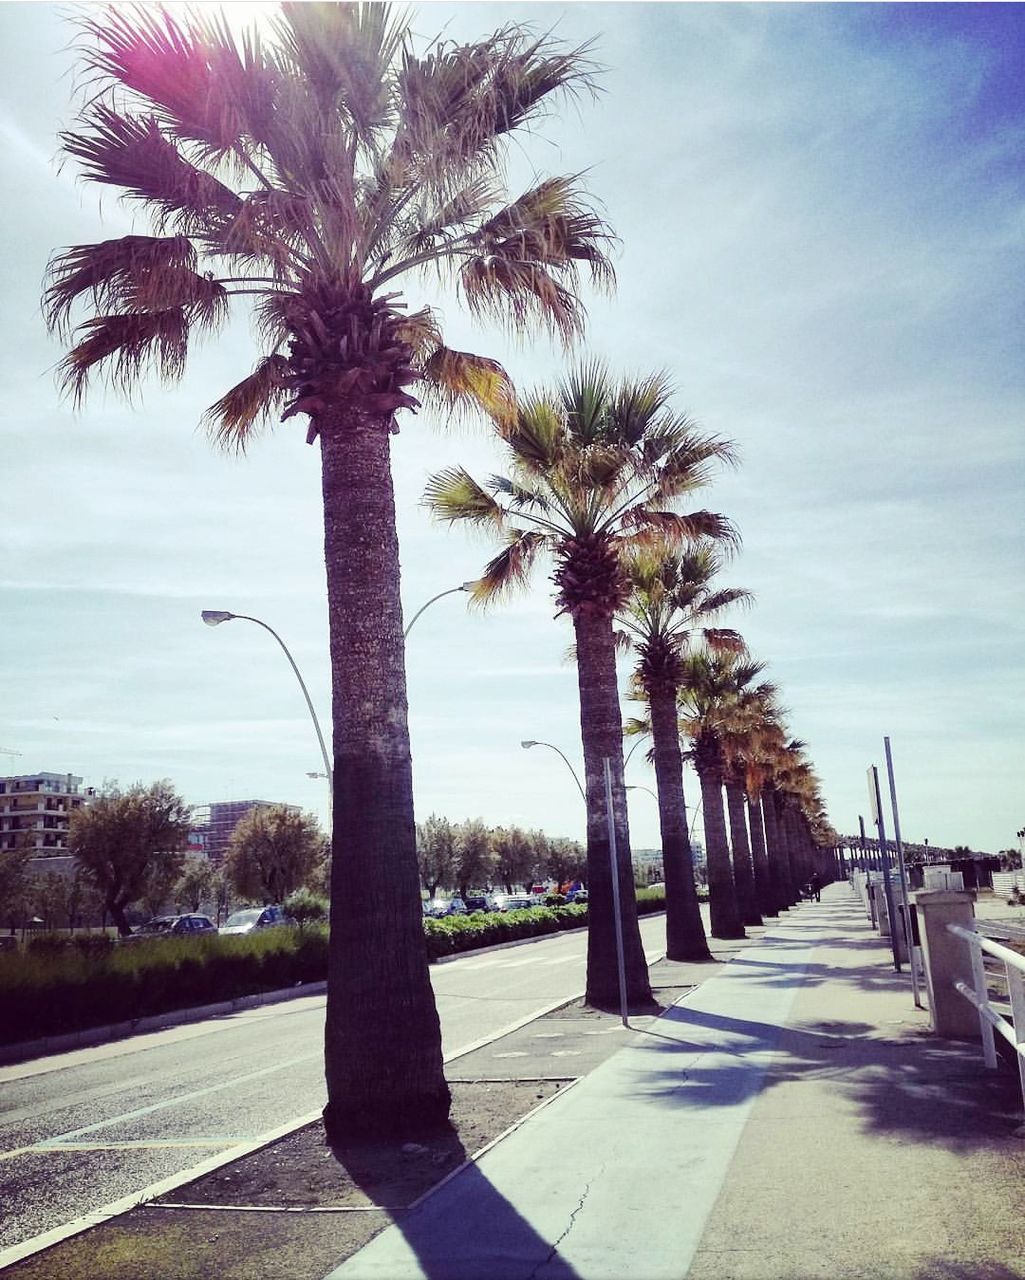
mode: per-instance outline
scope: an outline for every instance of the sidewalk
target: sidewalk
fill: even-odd
[[[845,883],[828,887],[820,904],[804,904],[788,914],[614,1055],[329,1274],[329,1280],[851,1280],[1015,1280],[1025,1276],[1025,1142],[1013,1136],[1021,1118],[1015,1078],[985,1072],[979,1047],[936,1040],[928,1031],[928,1014],[914,1009],[907,975],[893,974],[888,949],[871,930]]]

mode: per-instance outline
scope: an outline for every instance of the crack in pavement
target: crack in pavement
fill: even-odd
[[[565,1229],[552,1245],[547,1255],[530,1274],[527,1280],[535,1280],[538,1275],[552,1260],[557,1254],[560,1245],[568,1236],[587,1199],[594,1181],[599,1180],[604,1173],[606,1167],[603,1163],[593,1179],[586,1184],[577,1205],[571,1212],[568,1224]]]

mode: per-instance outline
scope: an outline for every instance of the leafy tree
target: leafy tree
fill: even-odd
[[[739,588],[715,588],[715,580],[722,567],[722,556],[712,544],[680,549],[667,547],[639,548],[625,562],[632,590],[618,617],[636,650],[635,685],[647,704],[656,778],[665,883],[667,958],[679,961],[710,960],[696,889],[683,783],[683,759],[680,743],[678,696],[683,674],[683,661],[696,639],[709,650],[743,651],[743,640],[735,631],[708,626],[726,606],[749,602],[751,594]]]
[[[431,273],[453,281],[471,315],[504,319],[519,333],[546,328],[569,342],[583,328],[578,272],[611,283],[610,234],[572,177],[545,178],[512,200],[504,188],[505,142],[534,123],[559,95],[589,89],[593,75],[583,49],[566,49],[517,25],[468,46],[437,40],[423,55],[413,51],[409,17],[382,3],[284,3],[269,40],[253,29],[239,45],[220,16],[204,7],[181,20],[151,6],[87,11],[80,21],[82,66],[88,86],[76,128],[61,135],[62,148],[88,179],[119,190],[153,219],[155,232],[64,249],[51,260],[45,307],[50,326],[65,334],[78,302],[88,309],[61,367],[64,385],[77,401],[98,367],[125,391],[151,370],[168,380],[181,376],[193,338],[212,333],[238,305],[250,310],[263,350],[254,368],[207,411],[211,432],[226,448],[243,450],[272,414],[308,416],[307,440],[321,449],[334,731],[333,877],[326,1031],[327,1129],[331,1138],[428,1130],[446,1122],[449,1101],[419,905],[397,542],[390,451],[397,413],[429,398],[449,411],[468,401],[506,418],[514,397],[499,364],[445,346],[436,314],[428,307],[407,311],[401,292]]]
[[[560,885],[582,878],[586,871],[586,851],[581,842],[564,837],[548,838],[544,865],[548,875]]]
[[[289,810],[284,806],[262,806],[251,809],[238,823],[231,836],[225,856],[224,870],[227,880],[239,895],[249,900],[281,904],[288,895],[306,883],[325,854],[325,839],[314,816]]]
[[[535,844],[522,829],[514,826],[509,828],[498,828],[493,832],[492,843],[495,855],[495,876],[504,886],[507,892],[511,893],[517,884],[529,884],[536,864]]]
[[[173,889],[174,900],[179,907],[190,912],[198,912],[204,903],[215,900],[217,895],[217,871],[208,858],[201,856],[191,856],[186,861],[184,868]]]
[[[24,913],[24,900],[27,889],[27,864],[30,852],[21,848],[0,850],[0,909],[4,922],[12,931]]]
[[[182,871],[190,825],[191,809],[175,792],[169,780],[162,780],[147,786],[139,782],[124,792],[115,784],[108,785],[90,804],[72,811],[69,822],[68,847],[82,871],[102,895],[105,908],[122,937],[130,933],[125,911],[151,894],[156,886],[172,883]]]
[[[456,878],[457,856],[457,830],[449,820],[432,813],[423,823],[419,823],[416,828],[418,860],[421,880],[431,898],[435,897],[438,887],[454,885]]]
[[[457,828],[455,883],[464,899],[470,888],[481,886],[490,886],[495,872],[496,856],[492,832],[479,818],[460,823]]]
[[[617,681],[614,619],[630,592],[622,557],[633,547],[667,542],[676,545],[701,537],[729,540],[733,532],[727,519],[703,510],[684,515],[673,508],[686,496],[708,481],[715,464],[733,458],[729,443],[697,432],[691,422],[670,409],[672,387],[664,374],[617,383],[598,361],[577,366],[557,387],[536,392],[520,403],[514,421],[499,428],[510,471],[481,485],[460,466],[431,477],[425,501],[440,520],[471,523],[505,544],[487,566],[473,596],[483,604],[526,582],[532,567],[544,552],[552,556],[558,609],[571,617],[574,631],[586,789],[589,905],[586,1000],[605,1009],[618,1006],[619,992],[603,761],[610,761],[620,897],[623,915],[627,999],[632,1003],[649,1003],[651,993],[637,919],[623,773],[622,722]]]
[[[302,887],[290,893],[283,904],[286,915],[296,923],[300,930],[313,923],[321,923],[328,919],[329,903],[327,898],[306,887]]]

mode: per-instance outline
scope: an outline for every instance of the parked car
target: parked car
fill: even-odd
[[[496,895],[496,909],[503,912],[511,910],[530,908],[539,905],[538,901],[526,895]]]
[[[174,936],[194,936],[202,934],[212,935],[217,933],[217,928],[207,916],[196,914],[184,914],[186,915],[157,917],[137,927],[124,941],[132,941]]]
[[[588,891],[585,889],[579,889],[570,892],[567,896],[567,901],[580,905],[586,905],[588,902]]]
[[[223,935],[243,935],[258,929],[288,924],[289,920],[281,906],[272,905],[242,909],[231,914],[218,931]]]
[[[464,900],[467,912],[493,912],[499,909],[493,896],[486,893],[468,894]]]
[[[460,897],[454,897],[449,900],[437,898],[423,901],[423,915],[435,918],[439,918],[455,914],[464,914],[468,911],[466,905]]]

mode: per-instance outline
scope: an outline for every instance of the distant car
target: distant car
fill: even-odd
[[[664,893],[666,887],[664,882],[660,881],[656,881],[649,884],[647,887],[650,890],[660,891]]]
[[[579,889],[570,892],[567,896],[567,901],[571,902],[575,904],[584,905],[588,904],[588,891],[585,889]]]
[[[526,895],[498,895],[496,899],[496,909],[503,912],[512,910],[532,908],[538,905],[537,901]]]
[[[268,906],[242,909],[231,914],[218,931],[223,935],[242,935],[261,929],[290,923],[281,906]]]
[[[484,893],[480,894],[468,894],[464,901],[467,912],[471,913],[476,912],[493,912],[499,909],[494,898],[489,894]]]
[[[137,927],[125,941],[150,939],[163,937],[194,936],[203,934],[212,935],[217,933],[216,927],[206,915],[187,914],[176,916],[157,917]]]
[[[455,897],[447,900],[438,898],[423,901],[423,915],[435,918],[441,918],[449,915],[466,913],[467,907],[461,898]]]

